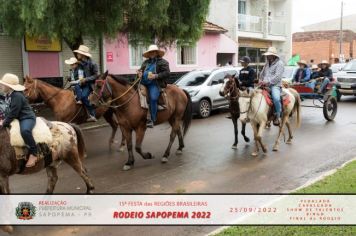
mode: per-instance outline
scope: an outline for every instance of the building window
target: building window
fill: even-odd
[[[143,54],[147,49],[147,47],[139,44],[140,45],[132,46],[130,44],[130,66],[135,67],[140,67],[145,59],[144,60]]]
[[[196,47],[195,45],[193,46],[186,44],[178,44],[177,49],[177,64],[180,65],[193,65],[197,63],[196,60]]]
[[[246,14],[246,1],[244,0],[239,0],[238,3],[238,14]]]

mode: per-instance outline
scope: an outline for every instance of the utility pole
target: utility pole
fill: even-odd
[[[343,43],[343,8],[344,4],[342,0],[341,3],[341,9],[340,26],[340,30],[339,47],[339,61],[341,64],[344,60],[342,45]]]

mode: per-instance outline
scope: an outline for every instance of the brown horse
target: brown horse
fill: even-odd
[[[120,127],[122,127],[124,137],[127,143],[127,147],[129,155],[128,160],[122,170],[128,170],[132,168],[134,164],[134,158],[132,148],[132,132],[136,131],[136,143],[135,150],[145,159],[151,159],[154,157],[149,153],[143,153],[141,146],[146,131],[147,109],[141,108],[140,99],[138,92],[138,87],[130,84],[126,81],[111,75],[107,72],[100,76],[95,85],[94,92],[90,95],[89,99],[92,104],[97,107],[110,107],[115,108],[115,113],[117,117]],[[156,124],[160,124],[164,122],[168,121],[172,127],[169,144],[161,160],[163,163],[167,162],[171,147],[177,135],[180,143],[176,154],[181,154],[184,147],[183,137],[187,132],[192,119],[192,104],[191,99],[188,93],[174,85],[168,85],[166,89],[167,101],[167,107],[164,111],[159,111]]]
[[[53,122],[60,136],[56,141],[58,141],[56,152],[57,153],[56,158],[52,156],[53,162],[45,168],[44,160],[45,159],[40,160],[34,167],[28,168],[24,168],[25,160],[19,160],[16,158],[15,149],[11,146],[9,132],[6,128],[0,128],[0,194],[10,194],[9,180],[9,176],[16,174],[26,175],[36,173],[46,168],[48,179],[48,183],[46,193],[51,194],[53,192],[58,179],[57,172],[57,168],[62,161],[66,162],[69,165],[79,174],[86,184],[87,189],[87,193],[93,193],[94,189],[94,186],[91,180],[88,176],[85,168],[83,165],[83,160],[85,156],[85,146],[82,132],[77,126],[68,124],[61,122]],[[12,226],[2,226],[1,229],[7,232],[12,232]]]
[[[30,102],[34,102],[38,100],[38,99],[42,99],[46,105],[50,107],[54,114],[55,120],[64,121],[62,122],[81,124],[86,122],[88,114],[86,110],[83,105],[77,105],[75,99],[74,94],[71,90],[67,89],[62,89],[58,88],[40,80],[36,79],[26,76],[25,79],[24,85],[26,89],[25,92],[26,97],[28,98]],[[110,125],[112,129],[111,136],[109,142],[110,150],[115,140],[114,140],[118,125],[118,124],[115,118],[113,109],[105,107],[101,107],[96,110],[96,114],[97,118],[103,116]],[[120,149],[122,151],[126,141],[122,138]]]

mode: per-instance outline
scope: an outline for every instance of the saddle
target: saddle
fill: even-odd
[[[42,159],[44,159],[45,167],[52,163],[52,153],[51,148],[53,148],[54,138],[51,131],[55,128],[52,123],[43,118],[39,117],[36,120],[36,124],[32,132],[32,133],[37,145],[39,162],[40,163]],[[11,124],[11,128],[9,129],[10,141],[11,146],[15,149],[16,159],[22,162],[20,169],[20,174],[24,170],[26,161],[27,161],[29,155],[27,146],[24,141],[21,135],[20,130],[20,126],[19,122],[16,118]]]
[[[149,101],[148,90],[145,85],[140,84],[139,87],[138,91],[139,93],[141,107],[145,109],[149,109]],[[160,95],[158,101],[158,111],[161,111],[167,109],[167,95],[165,91],[165,89],[161,88]]]
[[[270,107],[268,114],[268,120],[273,120],[275,117],[275,110],[273,102],[271,95],[270,90],[269,88],[264,88],[263,90],[262,88],[262,93],[265,98],[265,99],[267,103]],[[282,113],[283,111],[285,106],[286,106],[291,102],[290,99],[289,94],[288,94],[282,89],[281,95],[282,107]]]

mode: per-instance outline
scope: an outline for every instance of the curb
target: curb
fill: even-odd
[[[110,125],[108,124],[99,124],[97,125],[96,125],[80,128],[84,131],[91,130],[100,128],[107,127]]]
[[[327,171],[321,175],[307,182],[301,186],[293,190],[286,191],[285,193],[290,193],[301,189],[309,186],[333,174],[338,170],[344,167],[348,164],[354,161],[356,161],[356,157],[344,163],[340,166],[328,171]],[[215,235],[222,232],[226,229],[227,229],[234,226],[224,226],[219,228],[207,234],[204,235],[206,236],[210,236]]]

